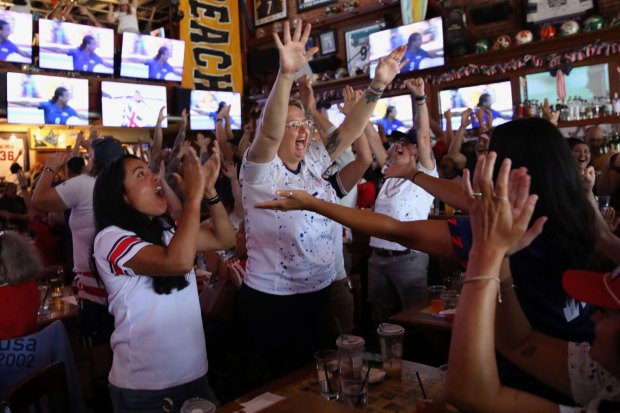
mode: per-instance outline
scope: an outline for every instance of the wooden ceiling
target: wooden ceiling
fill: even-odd
[[[118,8],[118,0],[65,0],[67,4],[74,4],[70,14],[71,18],[77,23],[84,24],[91,24],[91,21],[80,12],[77,6],[85,6],[92,14],[98,20],[105,26],[111,26],[107,21],[108,6],[112,5],[115,9]],[[156,11],[153,18],[152,25],[153,30],[166,24],[170,21],[171,7],[171,0],[138,0],[138,18],[141,29],[145,28],[154,7]],[[51,0],[31,0],[32,12],[37,12],[43,17],[49,14],[54,7]],[[12,0],[0,0],[0,3],[4,2],[7,6]]]

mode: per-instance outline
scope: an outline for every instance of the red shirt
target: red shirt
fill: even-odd
[[[38,328],[38,323],[37,321],[40,295],[36,282],[32,280],[18,285],[5,285],[0,287],[0,340],[12,339],[34,333]]]

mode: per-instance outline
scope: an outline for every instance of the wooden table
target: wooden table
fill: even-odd
[[[427,304],[410,307],[390,317],[389,321],[393,323],[398,324],[404,327],[419,327],[451,332],[452,328],[452,323],[448,321],[443,317],[433,313]]]
[[[243,407],[240,403],[246,402],[266,392],[270,392],[286,398],[260,411],[266,413],[294,412],[299,413],[323,412],[346,413],[360,412],[360,410],[340,403],[327,401],[321,397],[315,365],[313,364],[292,373],[217,409],[217,413],[231,413],[243,411]],[[364,411],[372,413],[415,412],[415,398],[421,395],[415,372],[419,372],[423,384],[428,395],[432,397],[442,393],[442,385],[438,370],[433,367],[411,362],[403,361],[402,379],[387,378],[380,383],[369,385],[368,406]]]
[[[62,302],[62,306],[55,306],[51,298],[48,298],[49,302],[49,313],[45,315],[38,315],[38,324],[40,328],[44,327],[57,320],[65,320],[72,319],[77,317],[78,310],[76,305],[67,302],[63,300]],[[72,286],[66,286],[64,289],[64,298],[71,297],[73,296]]]

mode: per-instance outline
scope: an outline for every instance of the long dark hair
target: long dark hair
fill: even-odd
[[[156,60],[160,59],[164,52],[167,51],[165,52],[169,51],[168,47],[164,46],[160,47],[157,54],[154,59]]]
[[[62,95],[68,91],[69,90],[64,87],[60,87],[56,88],[53,96],[51,100],[51,101],[54,105]]]
[[[93,36],[89,35],[85,35],[81,44],[78,48],[79,50],[83,51],[88,44],[95,40]]]
[[[147,242],[157,245],[164,246],[163,237],[164,231],[174,227],[172,219],[165,215],[152,219],[138,211],[127,203],[124,198],[125,190],[124,184],[125,174],[125,162],[129,159],[140,159],[132,155],[126,155],[108,164],[102,171],[97,178],[94,189],[93,202],[94,208],[96,229],[97,233],[110,226],[116,226],[128,231],[134,232],[138,237]],[[180,290],[186,287],[188,283],[183,274],[178,276],[152,276],[154,291],[158,294],[168,294],[175,288]]]
[[[496,127],[492,134],[489,150],[497,152],[498,156],[495,171],[496,176],[502,160],[507,157],[511,159],[513,168],[526,167],[531,177],[531,192],[540,196],[532,219],[547,215],[548,220],[540,237],[551,249],[552,256],[549,260],[558,259],[570,268],[583,268],[590,258],[595,244],[594,227],[594,216],[592,208],[588,201],[570,150],[561,132],[552,123],[540,118],[526,118],[512,121]]]

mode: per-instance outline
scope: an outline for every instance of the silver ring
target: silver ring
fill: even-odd
[[[474,197],[482,197],[483,194],[480,192],[473,192],[472,195]]]
[[[291,198],[293,196],[293,192],[291,191],[289,191],[288,197]]]

